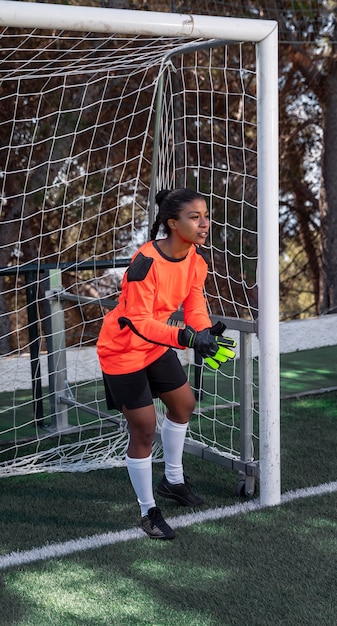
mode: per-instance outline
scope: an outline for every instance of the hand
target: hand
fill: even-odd
[[[178,340],[181,345],[192,348],[199,352],[209,365],[214,369],[218,369],[221,363],[225,363],[228,359],[232,359],[236,356],[234,350],[232,350],[236,345],[235,340],[214,334],[219,330],[225,330],[225,325],[219,322],[211,328],[197,332],[192,327],[188,326],[183,329],[179,330],[178,336]]]
[[[236,341],[232,339],[227,337],[223,337],[222,334],[226,328],[226,326],[223,322],[219,321],[211,327],[210,332],[212,335],[216,336],[217,342],[219,346],[219,350],[214,357],[206,357],[205,362],[213,369],[218,369],[222,363],[226,362],[229,359],[233,359],[236,355],[234,351],[230,349],[236,347]]]
[[[226,325],[222,322],[219,319],[210,329],[210,333],[215,336],[220,335],[222,335],[226,328]]]
[[[205,358],[205,362],[213,369],[218,369],[222,363],[226,362],[229,359],[234,359],[236,355],[235,351],[231,348],[235,348],[236,344],[236,341],[230,338],[221,336],[220,337],[216,336],[215,339],[218,346],[218,350],[214,356],[210,356]]]
[[[217,353],[218,348],[215,337],[211,333],[209,328],[203,330],[198,332],[194,330],[191,326],[187,326],[183,329],[180,329],[178,333],[178,341],[182,346],[192,348],[199,352],[202,357],[205,358],[209,356],[213,356]]]

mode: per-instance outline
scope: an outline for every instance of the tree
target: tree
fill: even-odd
[[[0,263],[6,276],[8,265],[33,262],[37,268],[48,263],[65,262],[78,263],[83,260],[111,259],[112,250],[124,250],[126,240],[131,249],[132,235],[143,227],[151,167],[152,137],[147,131],[148,117],[153,115],[151,105],[157,68],[138,69],[138,74],[133,65],[133,42],[128,42],[127,55],[120,40],[67,33],[67,38],[58,33],[34,32],[20,33],[13,28],[2,33],[6,43],[0,51],[2,75],[0,94],[6,104],[0,111],[0,131],[1,135],[0,162],[5,165],[2,175],[2,210],[0,220]],[[6,286],[0,292],[0,333],[2,354],[11,351],[8,311],[16,312],[13,327],[13,349],[27,343],[25,311],[25,283],[19,271],[15,275],[16,280],[5,278]],[[93,295],[94,289],[87,276],[78,275],[75,290],[80,294]],[[143,179],[137,187],[137,203],[133,199],[141,159]],[[22,339],[20,329],[22,319],[26,329]],[[42,298],[41,286],[44,282],[38,281],[38,296]],[[83,332],[79,324],[74,342]],[[91,313],[87,306],[80,314],[84,316]],[[130,66],[126,72],[123,66],[125,57]],[[64,281],[68,288],[72,282],[68,276]],[[122,107],[119,95],[121,91],[124,95]],[[76,317],[76,307],[68,314]],[[91,72],[92,58],[96,64]],[[139,54],[135,43],[134,54]]]
[[[337,255],[334,243],[337,236],[336,178],[334,170],[337,148],[337,119],[335,114],[337,99],[336,27],[335,22],[336,2],[305,0],[298,4],[290,0],[280,0],[272,5],[266,0],[241,0],[230,4],[224,0],[173,0],[167,4],[162,0],[95,0],[91,5],[148,10],[277,19],[280,33],[280,213],[281,234],[280,241],[281,254],[290,259],[286,272],[280,275],[282,301],[289,297],[293,316],[334,311],[337,305]],[[129,142],[126,149],[121,142],[112,153],[108,146],[110,137],[117,132],[113,121],[114,109],[112,92],[107,105],[97,113],[95,103],[99,101],[101,89],[110,89],[94,82],[87,92],[79,75],[73,74],[73,85],[65,85],[64,99],[71,94],[72,101],[69,110],[86,111],[76,117],[69,112],[57,118],[58,101],[53,88],[62,79],[56,75],[45,83],[36,76],[28,94],[20,93],[23,113],[21,124],[12,129],[10,110],[15,104],[10,95],[11,84],[8,79],[1,84],[2,95],[8,88],[7,107],[0,112],[3,163],[7,165],[6,187],[2,214],[0,264],[5,266],[12,261],[17,242],[18,220],[21,219],[21,242],[18,254],[24,254],[24,261],[35,257],[37,247],[42,260],[58,258],[60,241],[56,233],[60,214],[59,207],[67,207],[63,215],[62,247],[65,251],[63,260],[72,259],[74,249],[80,256],[105,255],[103,239],[90,248],[95,233],[108,232],[115,238],[121,223],[127,223],[132,207],[126,203],[116,215],[111,214],[109,195],[113,199],[117,185],[126,192],[132,188],[133,167],[139,148],[137,141]],[[294,306],[298,289],[296,281],[301,266],[306,278],[305,290],[313,294],[311,307]],[[111,158],[121,163],[127,157],[131,163],[126,172],[122,164],[119,173],[111,177],[109,167],[102,178],[98,173]],[[9,337],[3,298],[0,307],[3,324],[1,335]],[[43,178],[48,181],[48,192],[42,199],[40,182]],[[24,138],[34,136],[38,139],[32,152]],[[241,192],[239,182],[232,181],[232,197]],[[22,185],[27,192],[23,208],[22,197],[15,191]],[[62,153],[82,155],[78,159],[62,160]],[[12,57],[12,67],[20,62],[20,49]],[[31,171],[25,182],[21,181],[19,170]],[[125,102],[125,117],[133,104],[130,97]],[[6,152],[14,133],[16,148]],[[72,146],[72,129],[81,130]],[[144,217],[141,210],[135,214],[140,226]],[[84,170],[92,174],[86,184],[82,174]],[[130,76],[130,95],[133,83],[137,86],[137,77]],[[151,157],[151,136],[148,150],[149,176]],[[245,245],[254,252],[252,242],[247,238]],[[84,234],[82,215],[88,216]],[[89,159],[87,148],[89,144],[94,148]],[[223,128],[219,127],[214,130],[220,138]],[[146,182],[140,192],[146,198]],[[106,141],[102,141],[98,134],[106,134]],[[57,124],[51,134],[49,124]],[[6,205],[6,194],[13,200]],[[292,263],[291,254],[296,254],[296,262]],[[99,200],[103,188],[105,201]],[[205,186],[214,184],[204,178]],[[120,133],[124,133],[123,124],[119,124]],[[145,89],[141,97],[148,100]],[[203,149],[207,158],[206,140]],[[219,205],[215,209],[220,212],[224,209]],[[50,135],[56,136],[53,144]],[[5,58],[5,48],[0,58]],[[41,119],[35,126],[34,119]],[[188,104],[193,112],[192,101]]]
[[[294,238],[304,251],[303,269],[310,272],[311,282],[315,303],[315,312],[319,314],[331,313],[337,310],[337,254],[334,242],[337,236],[337,183],[335,173],[335,165],[337,157],[337,87],[336,4],[322,1],[317,3],[305,2],[301,4],[301,9],[297,11],[287,2],[278,2],[278,14],[282,36],[286,34],[288,42],[280,46],[280,64],[281,88],[280,92],[281,162],[281,188],[285,220],[283,220],[281,233],[286,235],[280,244]]]
[[[337,310],[337,250],[334,243],[337,239],[337,178],[335,174],[335,165],[337,161],[337,81],[336,0],[304,0],[297,2],[290,0],[279,0],[271,4],[268,0],[190,0],[172,0],[168,3],[163,0],[148,0],[145,7],[149,10],[277,20],[279,29],[280,125],[280,221],[281,225],[280,252],[303,248],[302,267],[308,278],[307,290],[313,293],[313,306],[304,313],[299,305],[292,315],[330,313]],[[104,0],[104,6],[123,8],[144,8],[144,0]],[[287,288],[281,289],[285,299],[295,283],[287,272]],[[294,264],[294,279],[297,275],[298,265]]]

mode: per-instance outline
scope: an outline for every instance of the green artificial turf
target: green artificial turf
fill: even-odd
[[[312,350],[308,350],[281,355],[280,360],[280,373],[281,395],[284,396],[294,394],[323,390],[324,389],[337,388],[337,345]]]
[[[278,506],[178,528],[173,542],[150,541],[146,536],[97,549],[80,551],[67,556],[37,561],[0,571],[1,626],[322,626],[334,626],[337,622],[337,493],[300,499]],[[125,467],[79,474],[63,473],[27,475],[0,479],[0,556],[6,554],[130,528],[139,525],[139,511]],[[287,491],[337,480],[337,392],[283,400],[281,404],[281,440],[282,490]],[[186,454],[184,465],[198,492],[207,501],[203,509],[237,505],[235,473]],[[157,498],[166,518],[192,513],[172,502]],[[163,470],[162,463],[154,465],[154,485],[160,479]]]

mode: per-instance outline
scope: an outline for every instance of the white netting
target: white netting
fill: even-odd
[[[124,463],[128,434],[121,415],[107,416],[102,381],[94,346],[103,316],[118,293],[121,278],[132,252],[147,239],[151,176],[157,187],[189,186],[204,193],[211,209],[210,268],[206,289],[210,313],[252,323],[257,316],[256,104],[255,49],[249,44],[178,50],[188,42],[175,38],[152,38],[5,29],[1,33],[0,59],[1,77],[0,133],[1,137],[0,306],[1,389],[0,473],[51,470],[84,470]],[[197,414],[191,420],[190,437],[233,458],[240,456],[240,361],[224,367],[216,376],[204,367],[199,390]],[[195,372],[191,354],[183,356],[193,385]],[[155,111],[162,106],[158,136],[155,136]],[[163,79],[163,99],[157,100],[159,79]],[[158,149],[158,169],[153,171],[153,154]],[[247,397],[253,396],[254,384],[250,381]],[[155,457],[160,459],[160,445],[155,444]],[[238,339],[238,331],[227,331]]]

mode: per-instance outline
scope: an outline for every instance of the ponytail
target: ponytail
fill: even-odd
[[[170,194],[170,190],[163,189],[157,193],[155,197],[155,201],[158,207],[158,212],[155,219],[150,232],[150,240],[155,240],[159,231],[160,225],[162,224],[161,213],[161,206],[166,197]]]
[[[152,226],[150,233],[150,240],[155,240],[157,236],[159,229],[160,225],[160,221],[159,212],[158,212],[155,220]]]

